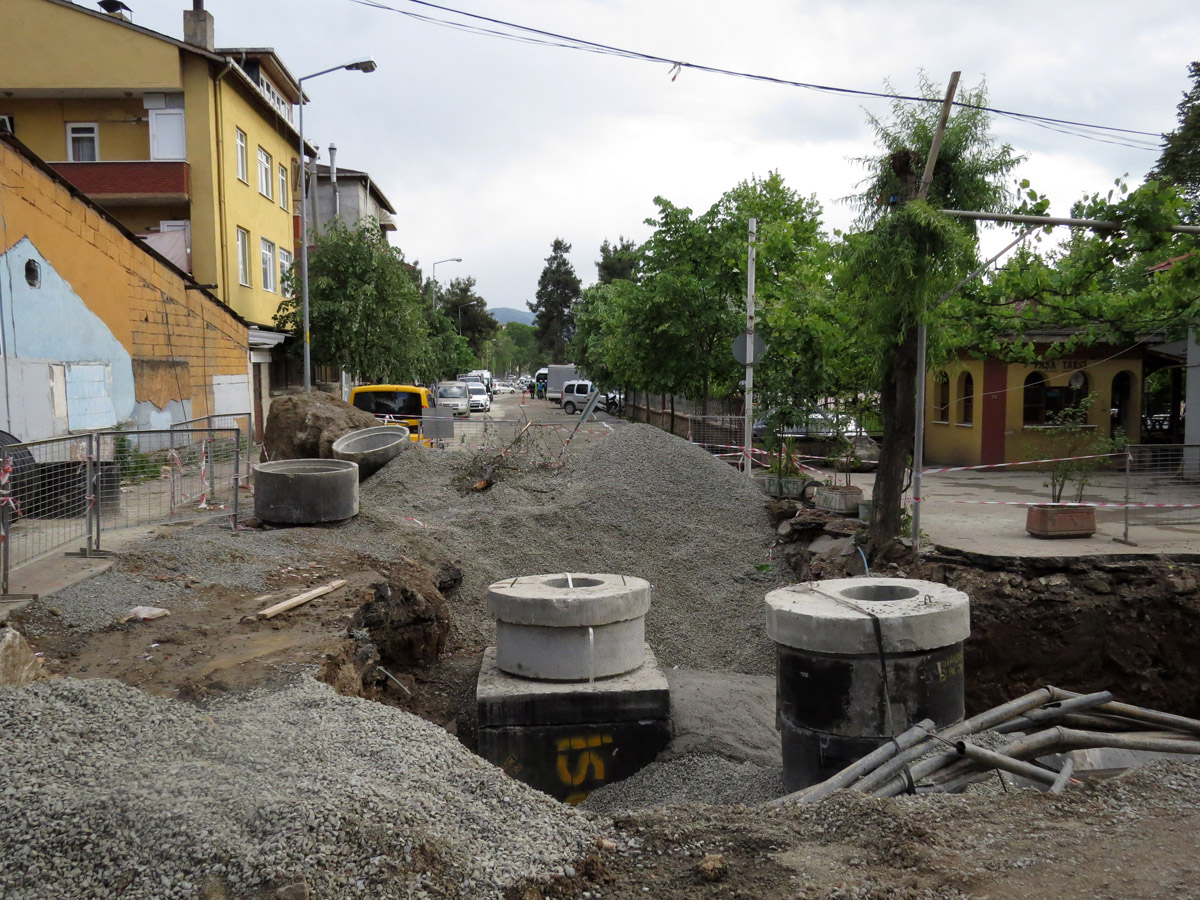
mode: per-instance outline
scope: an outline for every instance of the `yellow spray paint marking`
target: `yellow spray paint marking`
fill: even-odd
[[[612,737],[608,735],[592,735],[585,737],[575,737],[556,740],[558,754],[556,765],[558,776],[563,783],[569,786],[580,786],[587,778],[590,769],[594,781],[601,782],[605,780],[605,766],[603,756],[593,751],[603,745],[612,743]],[[572,751],[580,751],[576,757],[573,772],[569,764],[569,756]]]

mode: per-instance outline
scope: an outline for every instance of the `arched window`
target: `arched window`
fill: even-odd
[[[950,384],[948,375],[944,370],[935,375],[935,422],[950,422]]]
[[[973,405],[974,397],[973,378],[970,372],[962,372],[958,380],[958,416],[957,421],[961,424],[973,424]]]
[[[1046,382],[1043,373],[1035,371],[1029,374],[1024,381],[1023,404],[1023,424],[1028,425],[1039,425],[1044,423],[1046,412]]]

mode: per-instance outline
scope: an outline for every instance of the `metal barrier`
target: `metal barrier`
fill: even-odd
[[[242,448],[243,452],[248,451],[248,443],[254,432],[251,427],[252,417],[250,412],[245,413],[213,414],[199,417],[172,424],[169,428],[174,431],[201,428],[219,428],[223,429],[236,428],[240,430],[244,441]]]
[[[1200,444],[1178,444],[1172,445],[1154,444],[1150,445],[1131,445],[1128,450],[1125,478],[1126,529],[1132,526],[1171,526],[1200,523]]]
[[[0,571],[3,592],[7,594],[9,571],[80,541],[80,555],[102,555],[102,533],[132,526],[220,517],[237,521],[243,433],[236,428],[181,428],[99,432],[11,445],[4,449],[4,461],[0,471]]]

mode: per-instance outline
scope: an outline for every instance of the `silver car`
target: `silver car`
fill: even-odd
[[[467,383],[459,381],[441,382],[437,384],[435,393],[437,406],[450,409],[455,416],[468,416],[471,410],[469,393]]]

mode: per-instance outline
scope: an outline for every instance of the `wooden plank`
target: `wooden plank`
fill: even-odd
[[[313,599],[331,592],[343,586],[348,582],[344,579],[337,580],[310,590],[294,597],[259,611],[256,615],[256,619],[268,619],[308,602]]]

